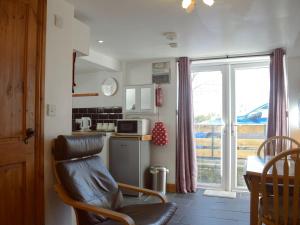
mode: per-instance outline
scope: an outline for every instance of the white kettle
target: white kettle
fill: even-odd
[[[92,125],[92,123],[91,118],[87,117],[83,117],[82,116],[81,121],[80,127],[81,131],[89,131]]]

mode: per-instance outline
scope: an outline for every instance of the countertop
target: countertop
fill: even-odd
[[[75,135],[80,135],[97,134],[104,134],[102,135],[107,136],[115,138],[136,138],[143,141],[150,141],[152,140],[152,136],[150,135],[118,135],[114,132],[106,132],[94,130],[87,131],[83,131],[77,130],[79,131],[73,131],[72,134]]]
[[[75,135],[80,135],[95,134],[102,134],[106,136],[110,136],[115,134],[115,132],[107,132],[94,130],[86,131],[82,131],[78,130],[76,131],[72,131],[72,134]]]

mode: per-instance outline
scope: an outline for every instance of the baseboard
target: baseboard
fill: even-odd
[[[167,189],[166,187],[167,191],[167,192],[172,193],[176,193],[176,184],[167,184]]]

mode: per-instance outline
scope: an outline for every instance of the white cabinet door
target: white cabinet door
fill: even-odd
[[[125,111],[128,112],[135,112],[139,111],[137,103],[137,89],[134,87],[127,87],[129,88],[125,88]]]
[[[154,86],[152,85],[144,85],[140,87],[140,110],[141,112],[145,112],[154,113],[155,111],[155,99]]]
[[[152,84],[148,85],[134,85],[125,87],[124,96],[124,108],[126,113],[156,113],[155,100],[155,86]]]

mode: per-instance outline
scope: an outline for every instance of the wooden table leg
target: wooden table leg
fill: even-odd
[[[251,176],[253,177],[249,177],[250,181],[249,183],[251,187],[250,192],[250,225],[258,225],[258,213],[259,195],[259,191],[260,177]]]

